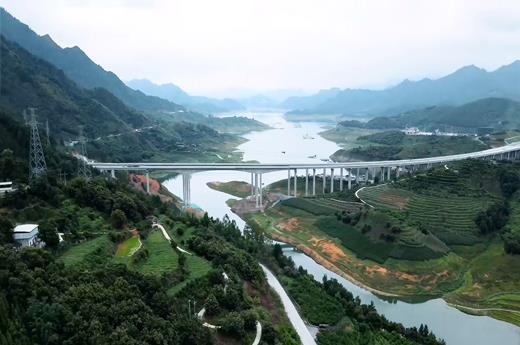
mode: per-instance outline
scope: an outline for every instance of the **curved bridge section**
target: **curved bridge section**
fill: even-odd
[[[345,181],[349,190],[353,182],[373,183],[377,176],[380,181],[389,180],[393,171],[398,178],[401,173],[412,173],[421,169],[428,169],[435,165],[470,159],[484,159],[515,160],[520,157],[520,142],[481,151],[461,154],[424,158],[400,160],[347,162],[342,163],[328,162],[315,164],[301,163],[282,164],[256,163],[151,163],[146,162],[140,163],[112,163],[88,162],[89,165],[102,171],[110,171],[113,177],[116,171],[136,171],[145,172],[147,179],[147,192],[149,192],[149,186],[148,179],[150,171],[171,171],[183,174],[183,199],[185,207],[189,207],[191,198],[190,187],[190,177],[192,173],[216,170],[243,171],[251,173],[251,196],[255,198],[257,207],[261,208],[263,203],[262,174],[270,172],[287,170],[288,174],[287,196],[296,195],[298,170],[305,170],[305,195],[316,195],[316,177],[323,179],[322,192],[326,193],[327,178],[331,179],[328,190],[334,193],[335,181],[339,180],[338,190],[342,191]],[[295,182],[291,183],[291,172],[293,172]],[[309,186],[309,179],[312,179],[312,186]],[[331,175],[326,176],[329,170]]]

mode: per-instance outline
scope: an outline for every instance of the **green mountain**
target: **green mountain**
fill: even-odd
[[[368,128],[381,129],[394,128],[417,127],[427,130],[432,130],[439,129],[443,131],[451,131],[475,133],[481,128],[485,128],[497,130],[510,129],[516,129],[520,128],[520,102],[502,98],[486,98],[458,106],[434,106],[402,113],[396,116],[374,118],[361,126]],[[339,123],[343,126],[350,126],[353,124],[349,121]]]
[[[113,73],[105,70],[90,59],[79,47],[63,48],[56,44],[49,35],[39,36],[28,26],[12,16],[4,9],[0,7],[1,34],[9,40],[15,42],[34,55],[49,62],[63,71],[66,75],[80,86],[87,89],[102,88],[106,89],[116,96],[126,104],[137,109],[149,111],[158,111],[162,110],[173,111],[182,109],[182,107],[167,100],[156,97],[146,95],[139,91],[134,90],[127,86]]]
[[[62,140],[76,139],[79,125],[83,125],[87,136],[100,136],[150,125],[152,123],[143,114],[128,107],[113,95],[104,89],[97,88],[89,90],[82,89],[75,83],[66,77],[64,73],[49,63],[32,55],[16,44],[8,41],[2,36],[0,40],[0,51],[2,58],[1,68],[2,82],[0,86],[0,106],[7,110],[22,121],[22,111],[29,106],[38,108],[39,121],[48,121],[54,136]]]
[[[520,61],[516,61],[491,72],[472,66],[466,66],[445,77],[434,80],[425,78],[419,81],[412,81],[406,80],[395,86],[382,90],[346,89],[319,102],[320,94],[305,98],[291,101],[294,110],[287,114],[330,114],[359,115],[392,115],[402,112],[432,106],[448,105],[455,106],[474,101],[479,99],[493,97],[508,98],[520,101]],[[306,106],[306,102],[311,104]]]
[[[194,96],[190,95],[176,85],[171,83],[158,85],[146,79],[135,79],[125,82],[128,86],[136,90],[142,91],[146,94],[162,98],[182,105],[194,111],[198,111],[204,113],[209,113],[226,112],[245,109],[243,105],[236,101],[228,98],[224,99],[218,99],[201,96]]]
[[[0,88],[0,109],[8,116],[23,124],[22,111],[29,106],[36,107],[40,122],[44,123],[48,120],[51,136],[61,142],[68,142],[77,139],[80,125],[84,127],[84,133],[88,140],[87,147],[90,158],[102,160],[125,161],[150,160],[167,160],[192,161],[196,158],[207,161],[215,160],[218,155],[230,151],[233,146],[244,141],[234,135],[222,134],[201,123],[214,123],[207,118],[199,124],[189,123],[182,121],[164,121],[152,118],[127,106],[107,90],[100,88],[88,90],[82,88],[66,77],[64,73],[49,63],[32,55],[15,43],[11,42],[0,36],[0,53],[2,57],[1,69],[2,81]],[[240,158],[234,154],[230,159],[236,160]]]

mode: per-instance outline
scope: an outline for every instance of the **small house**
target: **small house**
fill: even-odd
[[[16,226],[13,231],[13,239],[23,247],[31,246],[32,247],[41,247],[43,243],[40,240],[38,236],[38,224],[22,224]]]

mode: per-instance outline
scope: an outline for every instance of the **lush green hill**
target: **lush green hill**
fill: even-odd
[[[472,66],[466,66],[449,75],[435,80],[429,79],[424,79],[417,81],[406,80],[395,86],[382,90],[346,89],[331,97],[327,98],[306,108],[305,99],[298,103],[293,100],[292,104],[299,107],[288,113],[290,119],[290,114],[342,114],[355,116],[360,115],[392,115],[405,111],[437,105],[459,105],[477,100],[482,98],[495,97],[507,98],[520,100],[520,61],[516,61],[491,72]],[[314,100],[319,98],[319,94],[314,96]]]
[[[104,88],[108,90],[126,104],[137,109],[152,111],[166,110],[171,111],[182,109],[182,107],[169,101],[158,97],[148,96],[141,92],[134,90],[127,86],[113,73],[105,70],[90,59],[79,47],[75,46],[71,48],[62,48],[54,42],[49,35],[39,36],[28,26],[12,16],[4,9],[0,7],[0,20],[2,24],[2,30],[1,34],[8,39],[15,42],[34,55],[47,61],[63,71],[66,75],[80,86],[89,89],[100,88]]]
[[[348,149],[340,149],[330,156],[332,160],[340,162],[344,161],[367,160],[390,160],[409,159],[439,156],[472,152],[487,149],[489,146],[476,138],[468,136],[427,136],[405,135],[402,131],[386,131],[358,137],[357,142],[358,146]],[[341,134],[343,129],[330,130]]]
[[[233,161],[241,158],[235,154],[228,157],[223,152],[232,151],[233,147],[244,140],[230,134],[222,134],[206,126],[223,120],[213,120],[196,113],[200,120],[198,124],[182,122],[182,119],[165,121],[158,117],[151,119],[146,115],[127,106],[107,90],[100,88],[89,90],[83,89],[66,77],[63,72],[52,65],[34,56],[16,44],[0,37],[0,46],[2,57],[1,69],[2,79],[0,94],[0,107],[5,110],[4,114],[20,122],[24,121],[22,111],[29,106],[36,107],[40,122],[44,123],[48,120],[51,136],[60,143],[76,140],[80,125],[84,127],[89,157],[101,160],[130,161],[143,160],[169,160],[192,161],[196,159],[211,161],[219,160],[217,154]],[[249,125],[261,125],[251,119]],[[246,125],[240,121],[236,121],[241,127]]]
[[[367,128],[375,128],[379,129],[390,128],[420,127],[421,129],[432,130],[439,129],[445,131],[460,131],[474,133],[478,132],[479,128],[484,129],[504,130],[505,129],[518,129],[520,126],[520,102],[502,98],[486,98],[459,106],[435,106],[403,113],[396,116],[388,117],[377,117],[367,122],[364,126]],[[352,122],[345,122],[344,125],[352,125]]]
[[[1,70],[2,80],[0,92],[0,105],[22,121],[22,111],[29,106],[36,107],[40,122],[48,120],[54,136],[63,140],[77,139],[78,126],[83,125],[87,136],[99,136],[152,124],[142,113],[129,108],[107,91],[103,89],[84,90],[78,87],[74,82],[67,78],[63,72],[52,65],[32,55],[14,43],[8,41],[2,36],[0,40],[0,52],[2,56]]]

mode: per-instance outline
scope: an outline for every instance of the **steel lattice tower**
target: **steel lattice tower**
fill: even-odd
[[[88,179],[91,177],[91,172],[87,163],[87,159],[86,140],[83,134],[83,128],[81,125],[79,128],[79,139],[78,139],[80,147],[79,153],[80,155],[78,162],[78,176],[83,178]]]
[[[44,154],[40,139],[38,128],[38,124],[35,112],[35,108],[29,108],[30,114],[30,119],[28,123],[30,127],[31,131],[30,150],[29,155],[29,180],[31,181],[46,174],[47,168]]]

